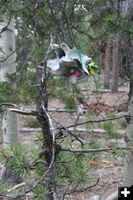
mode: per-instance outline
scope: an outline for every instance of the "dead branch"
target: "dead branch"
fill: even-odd
[[[92,185],[85,188],[82,188],[76,189],[72,191],[71,192],[70,194],[77,192],[84,192],[90,189],[91,188],[95,187],[99,182],[99,178],[98,178],[95,184]]]
[[[123,118],[128,118],[126,117],[131,118],[133,117],[133,116],[126,114],[128,115],[124,115],[116,117],[110,118],[106,118],[95,120],[91,120],[83,122],[77,123],[76,126],[78,126],[90,123],[98,123],[102,122],[109,121],[117,120]],[[75,124],[73,124],[66,127],[67,128],[75,127]]]
[[[114,148],[101,148],[95,149],[81,150],[67,149],[63,149],[62,147],[61,151],[65,151],[73,153],[88,153],[101,152],[106,151],[104,152],[109,151],[114,151]],[[115,150],[133,150],[133,147],[116,147]]]
[[[64,199],[66,195],[70,195],[77,192],[84,192],[96,186],[99,182],[99,178],[98,178],[95,184],[92,185],[85,188],[81,188],[77,189],[77,188],[79,184],[78,182],[77,184],[73,190],[69,191],[65,191],[63,195],[62,196],[61,200],[65,200]]]
[[[27,185],[25,184],[27,183],[23,182],[19,184],[18,184],[7,190],[8,193],[19,188],[24,187]]]
[[[68,130],[72,132],[72,131],[77,132],[78,132],[82,133],[80,132],[85,133],[83,132],[88,133],[98,133],[102,134],[106,133],[106,130],[102,129],[93,129],[79,128],[68,128]],[[33,132],[39,132],[43,129],[39,128],[32,128],[24,127],[20,129],[20,132],[23,132],[21,133],[26,132],[30,133]],[[117,133],[124,135],[126,131],[127,130],[116,130],[116,134]],[[55,131],[58,129],[60,128],[56,128]]]
[[[72,110],[59,108],[54,109],[56,108],[50,108],[49,107],[48,112],[63,112],[74,113],[78,111],[76,110]]]
[[[39,115],[38,111],[32,110],[23,110],[10,108],[9,110],[12,112],[15,112],[19,114],[25,115],[38,116]]]
[[[79,140],[79,143],[81,144],[82,148],[84,144],[83,144],[82,140],[78,139],[80,138],[74,134],[67,128],[58,122],[54,119],[53,119],[58,126],[58,129],[63,130],[67,133],[74,137],[78,142]]]
[[[80,138],[74,134],[68,129],[64,129],[67,133],[75,138],[81,145],[83,148],[84,142],[83,144],[82,140],[78,139]]]

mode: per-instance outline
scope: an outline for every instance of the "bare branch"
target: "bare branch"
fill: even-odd
[[[73,153],[92,153],[97,152],[110,151],[114,150],[114,148],[97,148],[99,149],[95,149],[81,150],[67,149],[61,149],[61,151],[65,151]],[[115,149],[118,150],[133,150],[133,147],[116,147]]]
[[[65,112],[72,113],[77,112],[77,110],[73,110],[72,108],[72,110],[60,108],[50,108],[49,107],[48,112]]]
[[[85,188],[83,188],[75,189],[78,187],[79,183],[77,183],[77,184],[73,190],[69,191],[65,191],[63,195],[62,196],[61,200],[64,200],[64,197],[67,195],[74,194],[72,193],[79,192],[84,192],[96,186],[99,182],[99,178],[98,178],[95,184],[92,185]]]
[[[25,115],[38,116],[39,115],[38,111],[32,110],[27,110],[29,111],[17,109],[10,108],[11,113],[12,112],[15,112],[19,114]]]
[[[123,116],[119,116],[111,118],[105,118],[97,120],[91,120],[79,123],[76,124],[76,126],[85,125],[83,124],[92,123],[96,123],[108,121],[117,120],[125,117],[125,118],[129,117],[127,118],[132,118],[133,116],[129,115],[121,115]],[[73,124],[66,127],[67,128],[75,127],[75,124]]]
[[[84,192],[90,189],[91,188],[95,187],[99,182],[99,178],[98,178],[95,184],[92,185],[85,188],[82,188],[76,189],[73,191],[71,191],[71,193],[80,192]]]
[[[66,131],[66,133],[70,134],[72,136],[78,141],[79,141],[79,142],[83,148],[84,142],[83,144],[82,140],[78,139],[80,138],[74,134],[67,128],[62,125],[61,125],[58,123],[60,125],[59,129],[62,129]],[[56,123],[57,123],[57,122],[56,121]]]
[[[19,184],[18,184],[7,190],[8,193],[19,188],[24,187],[27,185],[25,184],[27,183],[23,182]]]

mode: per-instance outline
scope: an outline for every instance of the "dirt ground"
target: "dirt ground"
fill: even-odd
[[[96,186],[93,187],[89,189],[85,192],[78,192],[76,193],[67,199],[76,200],[88,200],[94,195],[98,195],[103,196],[106,192],[111,190],[113,188],[118,188],[122,182],[124,173],[124,168],[123,159],[120,158],[112,161],[103,160],[97,161],[99,165],[96,170],[95,168],[91,170],[90,171],[90,178],[91,176],[90,186],[94,186],[97,181],[98,178],[99,180],[99,181]]]

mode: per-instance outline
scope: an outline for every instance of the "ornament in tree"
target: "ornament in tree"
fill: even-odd
[[[76,79],[80,77],[82,74],[89,75],[93,75],[96,70],[98,67],[92,60],[93,59],[87,56],[82,53],[81,52],[81,51],[74,47],[75,48],[71,49],[64,43],[63,43],[59,45],[57,44],[52,44],[51,47],[55,52],[57,57],[56,59],[52,59],[47,61],[47,67],[51,69],[51,74],[54,76],[62,76],[66,77],[71,78],[75,77]]]

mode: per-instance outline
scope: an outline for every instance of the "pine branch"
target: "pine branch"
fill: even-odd
[[[54,159],[52,159],[50,164],[48,168],[44,174],[38,179],[32,187],[25,191],[25,193],[29,193],[30,192],[35,188],[36,188],[39,183],[43,180],[51,169],[53,165],[54,161]],[[44,182],[43,181],[43,183],[44,183]]]

